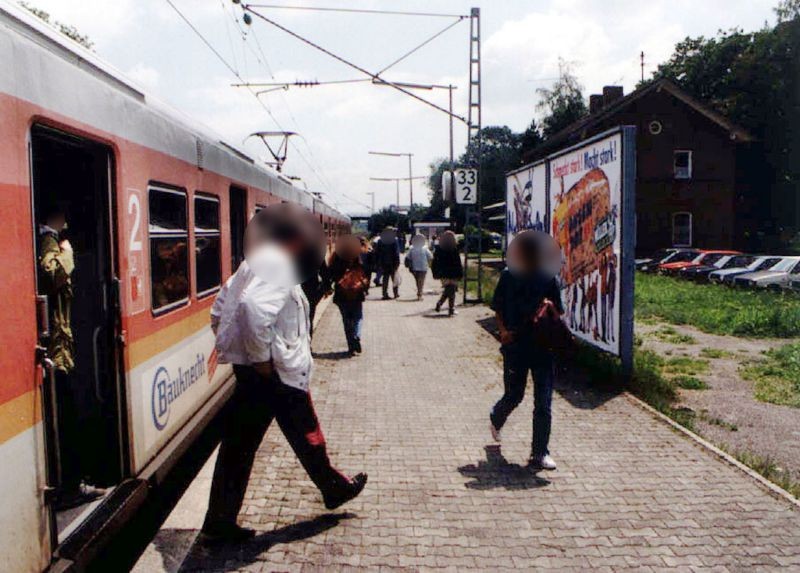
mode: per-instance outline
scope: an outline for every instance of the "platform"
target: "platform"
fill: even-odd
[[[694,570],[736,571],[800,569],[800,509],[623,394],[598,393],[582,383],[561,379],[554,401],[552,452],[559,470],[537,476],[524,467],[529,450],[532,402],[530,391],[504,430],[502,448],[491,444],[487,413],[502,389],[502,366],[497,343],[484,327],[492,319],[484,306],[461,308],[454,319],[433,313],[434,295],[411,301],[411,276],[406,275],[401,301],[380,301],[374,288],[366,305],[363,356],[345,358],[345,342],[337,309],[331,305],[324,314],[314,341],[317,363],[313,394],[334,463],[347,472],[368,471],[370,481],[362,496],[335,513],[328,512],[276,426],[271,428],[258,456],[240,521],[261,533],[243,546],[211,549],[195,542],[205,509],[213,460],[209,461],[140,560],[135,571],[185,571],[490,570],[657,570],[678,567]]]

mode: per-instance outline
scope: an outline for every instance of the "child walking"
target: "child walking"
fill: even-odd
[[[501,441],[500,432],[508,417],[523,399],[529,371],[533,374],[534,386],[533,437],[529,465],[535,469],[556,470],[556,465],[548,450],[552,422],[551,406],[555,372],[552,352],[535,344],[533,318],[543,301],[548,298],[559,312],[563,313],[560,291],[555,278],[561,267],[561,253],[557,244],[548,234],[529,230],[518,234],[509,245],[507,256],[508,267],[501,273],[492,304],[499,330],[504,367],[504,394],[490,412],[490,430],[495,441]]]

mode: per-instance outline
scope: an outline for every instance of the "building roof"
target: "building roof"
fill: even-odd
[[[544,156],[570,143],[571,136],[581,133],[581,140],[597,125],[643,97],[651,93],[665,91],[693,109],[729,133],[732,140],[740,142],[752,142],[755,138],[746,130],[738,126],[706,104],[691,96],[684,90],[668,79],[663,78],[652,82],[609,104],[597,112],[580,119],[552,136],[540,145],[524,154],[523,161],[527,163]]]

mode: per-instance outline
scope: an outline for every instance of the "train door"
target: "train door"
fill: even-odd
[[[235,273],[244,258],[244,232],[247,220],[247,207],[246,190],[235,186],[231,186],[229,192],[230,221],[231,267],[231,273]]]
[[[45,127],[33,126],[31,133],[30,152],[36,259],[40,333],[39,345],[43,372],[44,421],[47,431],[46,448],[50,494],[47,498],[52,519],[52,532],[61,541],[86,518],[112,487],[120,482],[125,471],[122,385],[119,364],[119,313],[114,242],[112,178],[114,156],[108,147]]]

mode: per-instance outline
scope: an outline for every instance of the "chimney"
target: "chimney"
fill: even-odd
[[[607,107],[614,102],[620,99],[624,96],[624,91],[622,86],[605,86],[603,89],[603,107]]]
[[[591,94],[589,100],[589,110],[590,114],[594,114],[598,112],[602,109],[603,105],[604,99],[603,95],[599,94]]]

